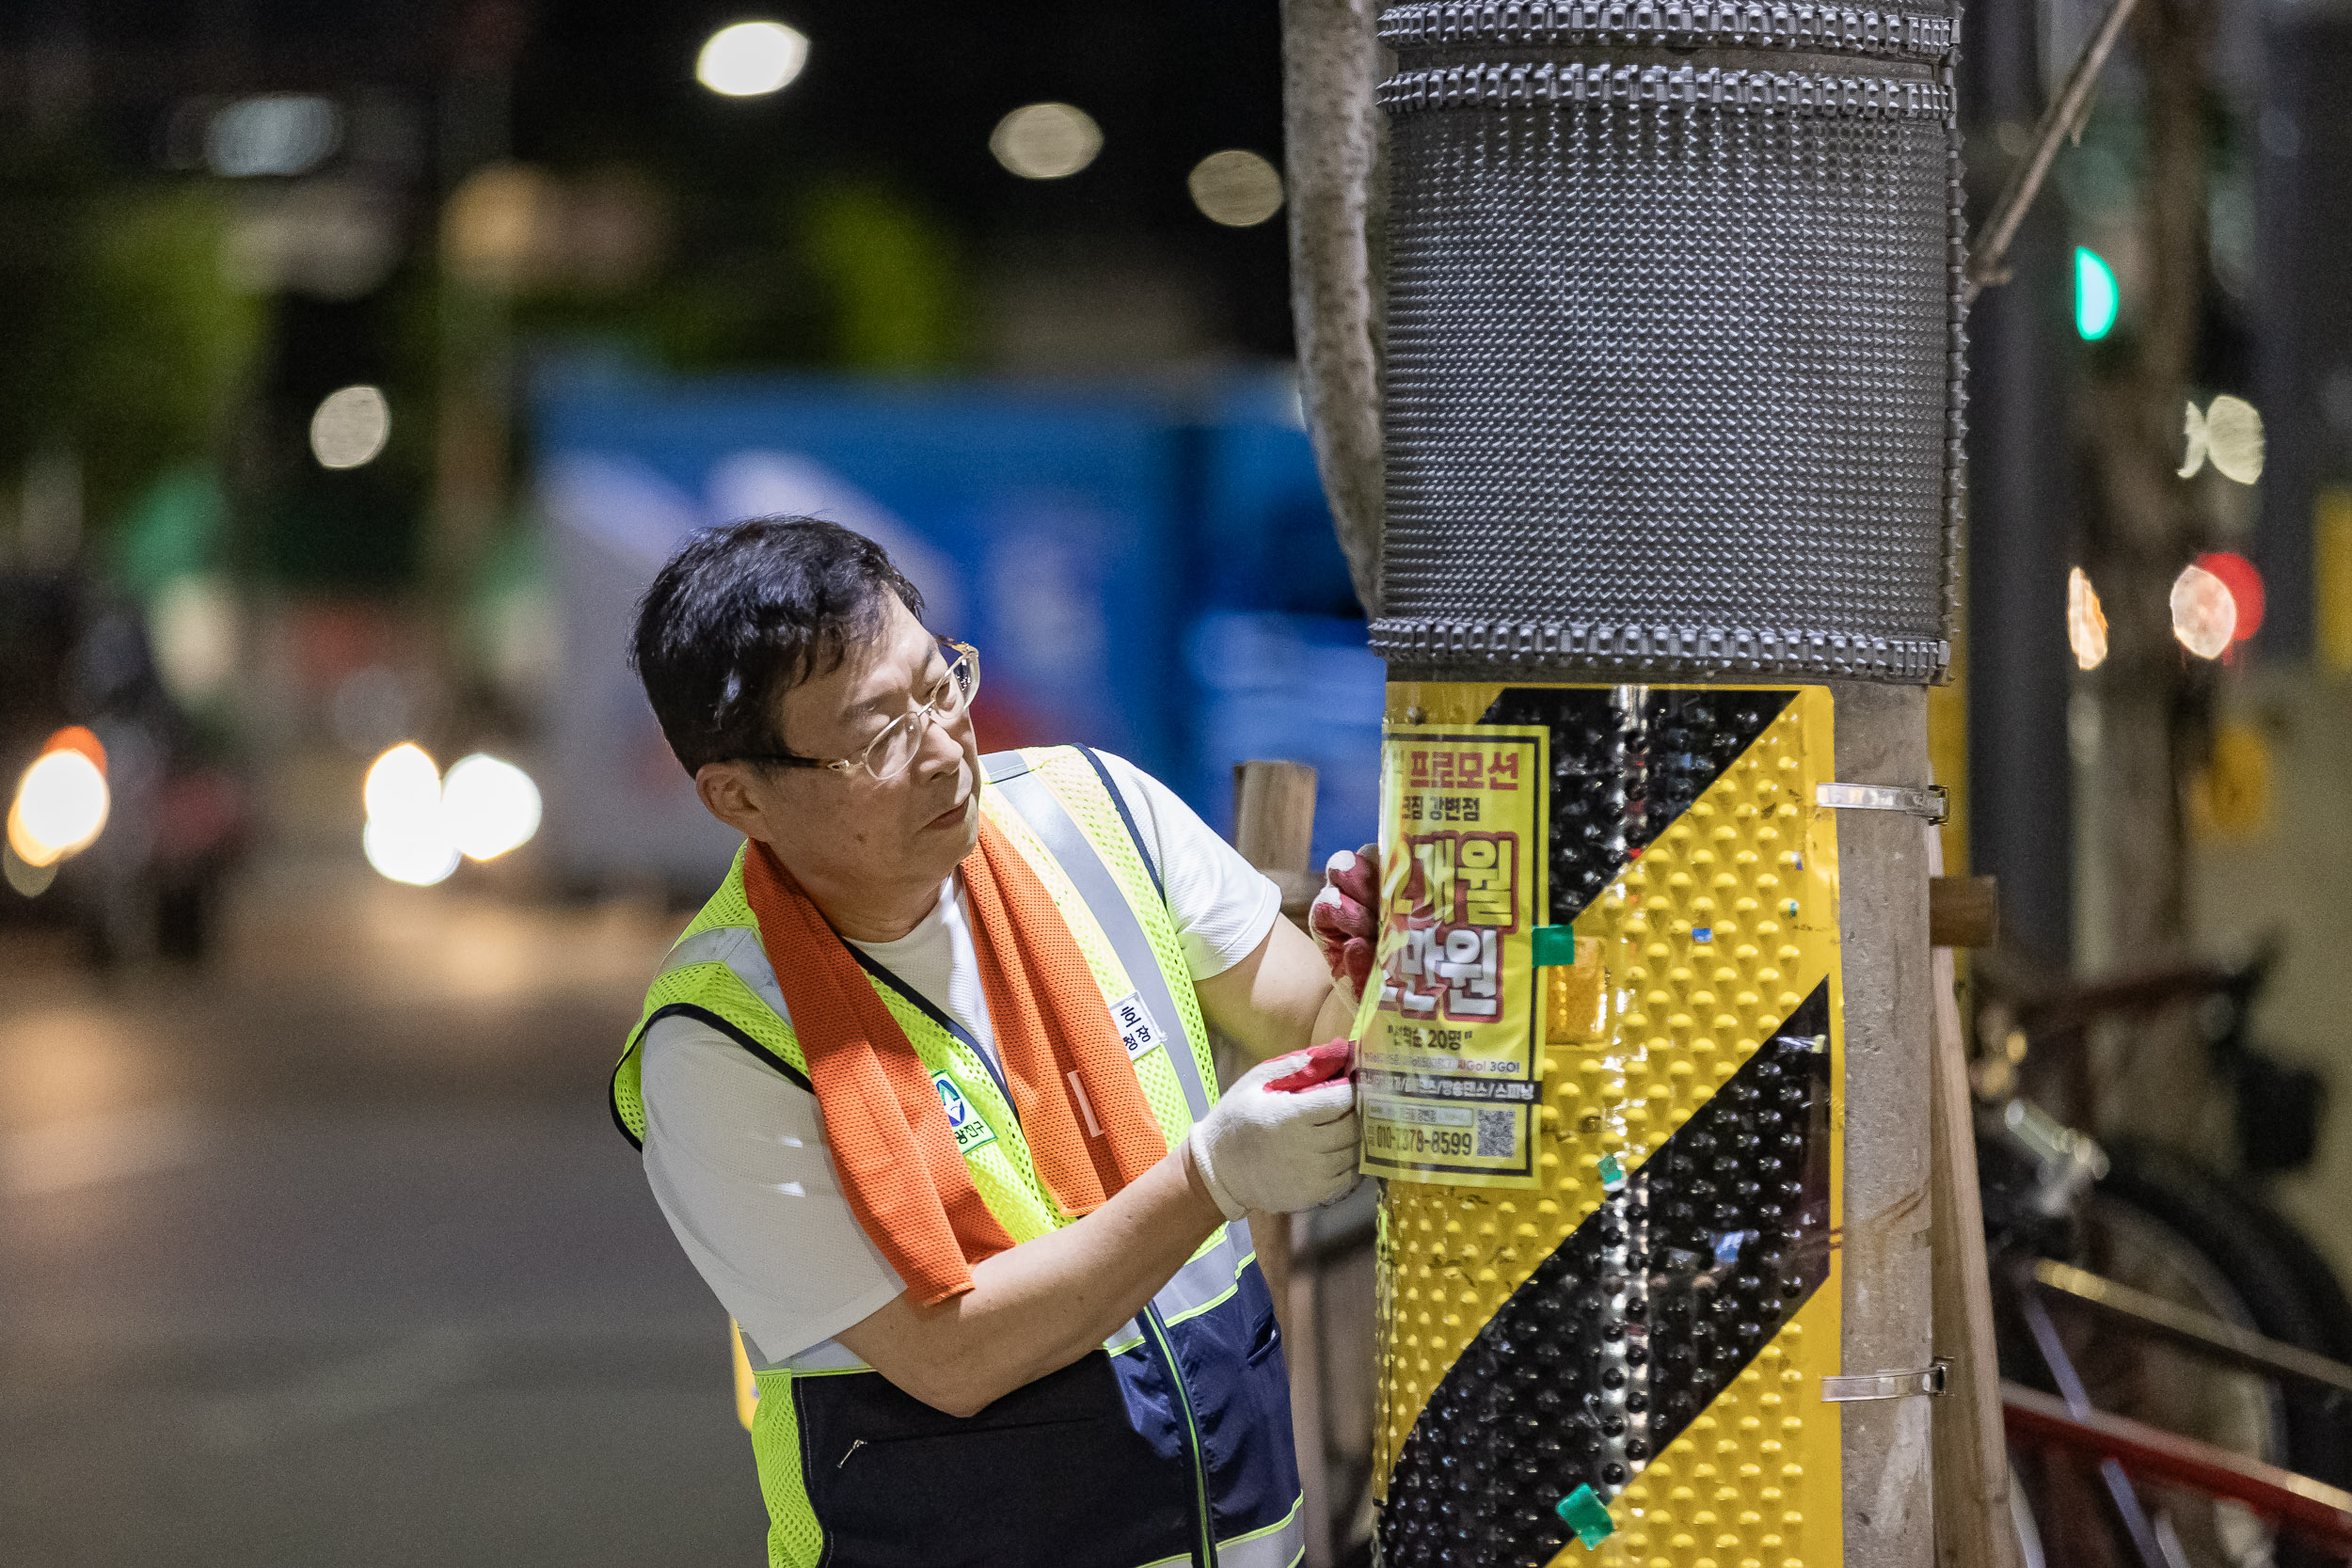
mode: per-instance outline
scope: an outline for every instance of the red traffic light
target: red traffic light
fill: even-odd
[[[2230,550],[2201,553],[2194,563],[2217,578],[2227,587],[2235,605],[2235,624],[2231,641],[2241,642],[2250,639],[2259,629],[2265,615],[2265,592],[2260,572],[2247,558]]]

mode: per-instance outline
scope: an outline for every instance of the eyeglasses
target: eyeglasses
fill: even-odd
[[[787,752],[752,753],[738,759],[792,767],[819,767],[847,774],[862,768],[879,782],[887,782],[903,774],[912,766],[930,722],[952,722],[963,715],[979,688],[979,657],[972,646],[948,639],[939,639],[943,651],[952,650],[954,656],[921,706],[889,722],[857,757],[829,760],[805,757]]]

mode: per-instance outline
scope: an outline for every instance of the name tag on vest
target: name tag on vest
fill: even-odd
[[[993,1140],[995,1135],[983,1117],[974,1109],[948,1074],[942,1072],[933,1074],[933,1081],[956,1140],[959,1153],[965,1154]]]
[[[1131,1061],[1137,1059],[1152,1049],[1165,1047],[1166,1040],[1161,1029],[1137,992],[1133,992],[1112,1004],[1109,1010]]]

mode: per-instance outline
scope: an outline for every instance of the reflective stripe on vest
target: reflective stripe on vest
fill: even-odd
[[[788,1027],[791,1016],[759,935],[754,927],[720,927],[685,936],[674,945],[656,976],[656,980],[696,964],[714,962],[723,964]]]
[[[1281,1523],[1217,1543],[1218,1568],[1292,1568],[1303,1560],[1305,1537],[1302,1500]],[[1191,1568],[1195,1559],[1190,1553],[1163,1559],[1144,1568]]]
[[[1146,1006],[1162,1025],[1182,1031],[1183,1016],[1148,937],[1098,848],[1041,779],[1025,769],[992,784],[1038,835],[1092,911]],[[1195,1120],[1204,1119],[1214,1101],[1202,1083],[1197,1055],[1171,1039],[1166,1048]],[[1138,855],[1146,855],[1145,847],[1137,843]]]

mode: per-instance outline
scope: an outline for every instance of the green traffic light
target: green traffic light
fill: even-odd
[[[2074,252],[2075,279],[2075,323],[2078,334],[2085,341],[2099,341],[2110,332],[2119,314],[2120,299],[2114,273],[2103,258],[2088,247],[2077,246]]]

